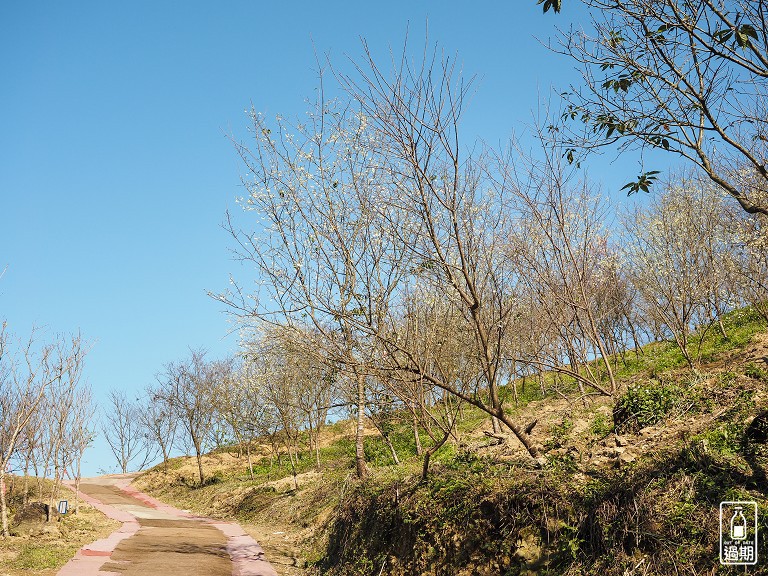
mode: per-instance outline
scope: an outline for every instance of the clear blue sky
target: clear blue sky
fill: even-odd
[[[543,15],[533,0],[497,2],[427,2],[414,0],[390,2],[86,2],[2,2],[0,9],[0,269],[8,267],[0,282],[0,316],[17,335],[26,336],[34,325],[52,334],[79,330],[92,345],[84,374],[100,400],[111,387],[135,392],[151,382],[164,363],[184,357],[188,347],[206,347],[214,358],[236,351],[238,342],[220,305],[205,294],[224,289],[238,266],[229,256],[230,239],[220,227],[226,209],[234,210],[243,168],[225,133],[245,137],[249,105],[267,114],[301,115],[316,83],[314,51],[327,54],[343,69],[346,55],[359,57],[361,35],[377,53],[401,46],[408,26],[413,43],[423,43],[427,20],[430,39],[459,54],[466,71],[480,76],[466,125],[468,137],[498,142],[529,125],[540,98],[576,77],[570,62],[544,48],[534,36],[545,40],[576,17],[576,2],[567,3],[561,16]],[[86,474],[115,467],[100,441],[87,455]],[[633,165],[603,183],[614,190],[637,171]]]

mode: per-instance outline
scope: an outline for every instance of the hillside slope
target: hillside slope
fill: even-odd
[[[544,452],[544,466],[534,464],[514,442],[485,437],[487,423],[481,414],[466,413],[458,436],[436,453],[428,480],[420,480],[421,461],[405,424],[390,435],[402,462],[395,466],[381,440],[373,433],[367,440],[366,453],[373,470],[365,482],[355,480],[350,427],[343,421],[325,429],[321,452],[321,470],[317,473],[310,451],[301,458],[297,489],[286,462],[271,460],[266,445],[251,480],[244,459],[223,451],[207,455],[205,464],[212,479],[205,487],[195,487],[192,462],[179,458],[140,477],[138,486],[183,508],[237,519],[261,542],[274,565],[285,574],[377,575],[562,574],[711,574],[719,565],[719,503],[727,499],[759,502],[759,563],[750,574],[768,573],[768,517],[766,471],[768,451],[763,443],[745,439],[753,419],[768,409],[768,334],[755,318],[744,314],[732,316],[727,324],[729,338],[710,334],[702,347],[702,362],[690,370],[668,342],[650,345],[625,359],[620,396],[575,399],[553,396],[521,402],[514,415],[521,423],[536,420],[532,435]]]

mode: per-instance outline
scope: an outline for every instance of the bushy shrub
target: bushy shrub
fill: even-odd
[[[619,432],[636,431],[644,427],[654,425],[663,419],[671,412],[680,405],[685,398],[685,393],[679,386],[661,381],[652,379],[645,384],[630,387],[628,391],[618,399],[613,411],[614,428]]]

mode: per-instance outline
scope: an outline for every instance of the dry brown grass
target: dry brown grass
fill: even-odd
[[[120,523],[108,518],[88,504],[81,503],[78,514],[68,514],[52,525],[49,532],[32,538],[12,536],[6,539],[0,538],[0,576],[54,576],[61,567],[83,546],[108,535],[119,527]],[[74,504],[74,493],[64,488],[60,498],[68,500],[70,504]]]

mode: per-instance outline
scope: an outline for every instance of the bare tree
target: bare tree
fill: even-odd
[[[49,498],[49,510],[53,509],[65,475],[72,461],[73,451],[69,442],[74,425],[73,418],[76,413],[76,404],[80,390],[83,367],[82,359],[85,352],[81,346],[80,339],[78,335],[74,340],[70,349],[64,340],[55,344],[55,351],[57,378],[52,382],[47,399],[47,410],[45,419],[47,426],[48,453],[53,475],[53,484]]]
[[[691,348],[692,343],[700,342],[712,318],[710,303],[717,302],[716,309],[721,312],[727,309],[718,277],[722,271],[730,269],[733,255],[729,247],[732,243],[729,231],[721,218],[723,211],[721,193],[710,185],[702,186],[700,181],[683,179],[678,183],[671,183],[663,195],[653,201],[647,209],[639,209],[626,220],[627,235],[625,241],[626,256],[631,265],[633,286],[642,296],[642,303],[648,316],[653,319],[673,337],[688,364],[692,367],[699,353]],[[703,327],[696,339],[693,332],[697,326]]]
[[[611,312],[602,296],[610,279],[606,275],[617,255],[608,243],[610,222],[609,209],[605,201],[593,193],[586,181],[575,180],[573,171],[563,167],[549,151],[545,150],[544,159],[539,161],[529,158],[516,162],[501,156],[498,171],[505,176],[500,182],[518,211],[517,224],[512,235],[510,260],[519,262],[518,274],[533,302],[536,312],[544,322],[538,328],[545,330],[540,339],[550,344],[517,357],[519,361],[564,374],[576,380],[582,393],[585,385],[607,396],[616,392],[616,381],[605,335],[600,329],[603,318]],[[604,387],[603,376],[608,380],[608,388]]]
[[[144,399],[140,402],[138,416],[148,442],[155,443],[162,456],[164,468],[167,472],[167,464],[176,438],[177,428],[177,421],[171,400],[167,395],[162,385],[147,386],[144,391]]]
[[[147,429],[143,424],[147,419],[142,414],[143,408],[137,400],[131,400],[123,390],[111,390],[107,397],[107,404],[103,410],[100,426],[103,435],[122,473],[126,473],[132,468],[139,470],[143,469],[148,462],[152,461],[155,455]]]
[[[461,305],[446,296],[438,287],[423,285],[411,287],[411,292],[405,302],[403,322],[398,331],[399,350],[392,355],[393,366],[386,372],[390,379],[386,381],[387,389],[406,405],[418,427],[425,431],[431,442],[419,455],[423,458],[422,479],[427,479],[431,457],[454,435],[463,397],[482,398],[488,393],[485,383],[482,362],[477,358],[472,333],[461,314]]]
[[[62,338],[56,343],[37,346],[34,332],[27,341],[16,349],[12,348],[5,322],[3,322],[0,332],[0,485],[4,485],[7,467],[30,423],[41,408],[51,387],[58,381],[69,378],[79,378],[85,353],[80,336],[74,336],[68,341]],[[9,535],[7,507],[4,490],[0,489],[0,516],[4,538]]]
[[[293,334],[287,344],[293,360],[292,364],[297,378],[298,394],[297,399],[298,403],[297,407],[303,415],[303,419],[306,423],[309,443],[309,448],[314,451],[317,470],[321,469],[320,452],[320,434],[325,424],[330,409],[338,402],[339,381],[338,376],[340,368],[331,360],[324,357],[316,351],[309,355],[303,345],[296,345],[297,339],[302,339],[302,334]]]
[[[276,415],[278,416],[287,451],[294,483],[294,489],[298,488],[297,478],[301,431],[307,425],[306,416],[299,406],[299,396],[303,391],[298,383],[302,376],[294,362],[295,358],[283,338],[283,334],[272,331],[270,335],[259,343],[259,347],[252,347],[250,353],[250,367],[252,380],[259,380],[261,393],[266,401],[274,407]]]
[[[92,394],[89,386],[83,386],[78,388],[72,407],[66,440],[67,452],[71,454],[69,461],[69,474],[75,481],[75,499],[74,514],[79,513],[79,489],[81,477],[81,464],[85,451],[92,443],[95,436],[95,431],[91,420],[93,412]]]
[[[382,234],[382,228],[375,225],[380,199],[390,191],[391,172],[378,163],[378,146],[371,142],[366,118],[347,105],[324,101],[322,81],[317,102],[303,122],[292,124],[279,117],[273,125],[256,112],[252,113],[254,143],[251,150],[242,144],[237,147],[252,177],[245,183],[250,193],[242,205],[265,220],[258,234],[238,229],[230,217],[227,226],[237,242],[237,257],[256,266],[261,281],[259,290],[262,297],[254,302],[237,282],[232,293],[216,296],[247,321],[279,325],[313,336],[303,344],[307,350],[321,350],[323,356],[343,370],[351,387],[352,412],[356,418],[356,470],[361,478],[367,473],[363,445],[367,374],[372,371],[374,343],[372,333],[386,312],[388,301],[401,271],[408,265],[392,244],[392,231]]]
[[[264,416],[267,408],[260,389],[255,384],[255,380],[249,377],[247,362],[241,362],[239,366],[233,369],[232,374],[218,383],[216,394],[216,408],[217,416],[225,422],[237,442],[239,451],[238,458],[245,452],[250,478],[254,479],[252,455],[252,443],[256,436],[256,428],[254,424]]]
[[[505,412],[499,390],[501,384],[504,334],[509,329],[516,282],[515,270],[500,248],[513,223],[513,217],[502,190],[488,174],[488,160],[483,153],[472,156],[462,143],[459,128],[471,81],[463,81],[454,59],[440,56],[436,50],[426,50],[423,59],[412,61],[404,55],[390,75],[381,70],[367,50],[365,62],[358,66],[355,77],[342,76],[342,82],[363,112],[374,133],[382,163],[386,164],[394,179],[381,221],[386,223],[395,215],[409,226],[399,235],[400,248],[409,257],[411,276],[404,280],[426,282],[438,287],[457,308],[479,364],[478,387],[470,393],[439,377],[435,372],[423,372],[423,365],[396,338],[399,319],[376,328],[376,334],[387,355],[401,363],[398,369],[409,371],[489,414],[496,429],[498,420],[508,427],[532,456],[538,455],[528,436]]]
[[[167,364],[161,379],[163,394],[172,408],[179,423],[194,451],[198,466],[199,482],[202,487],[205,480],[202,457],[213,424],[216,405],[215,396],[217,383],[227,377],[231,369],[231,363],[227,361],[213,361],[209,362],[205,360],[206,352],[202,350],[191,350],[189,358],[179,362]]]

